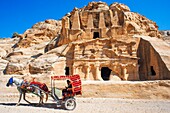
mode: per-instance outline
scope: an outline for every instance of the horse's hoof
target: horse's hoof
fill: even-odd
[[[19,106],[19,103],[18,103],[14,106]]]
[[[42,105],[40,104],[36,104],[36,107],[40,107]]]
[[[44,102],[43,104],[41,103],[40,103],[36,105],[37,107],[42,106],[44,106]]]
[[[33,103],[29,103],[29,105],[35,105]]]

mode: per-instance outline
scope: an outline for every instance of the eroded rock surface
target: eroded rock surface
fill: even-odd
[[[36,23],[31,29],[26,30],[24,34],[19,35],[18,42],[9,49],[1,48],[0,50],[0,54],[4,59],[7,65],[4,72],[7,74],[36,74],[51,73],[55,75],[68,75],[79,74],[83,80],[121,80],[145,80],[166,79],[170,79],[170,67],[169,63],[170,55],[169,51],[170,45],[164,42],[162,36],[158,30],[158,27],[156,23],[137,13],[131,12],[129,7],[123,4],[115,3],[108,5],[103,2],[91,2],[86,6],[79,9],[75,8],[69,13],[64,16],[61,21],[53,20],[46,20],[43,22]],[[164,33],[167,35],[168,32]]]
[[[61,22],[56,20],[45,20],[45,21],[37,23],[38,24],[33,25],[31,29],[26,30],[22,36],[21,40],[20,41],[17,45],[19,47],[26,48],[32,46],[36,44],[39,44],[43,42],[47,42],[51,40],[57,36],[60,32],[61,26]]]

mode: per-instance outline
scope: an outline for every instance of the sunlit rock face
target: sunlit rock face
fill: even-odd
[[[143,45],[143,37],[147,36],[153,38],[155,41],[162,37],[158,30],[156,23],[137,13],[131,12],[129,7],[123,4],[118,3],[114,3],[109,6],[103,2],[91,2],[86,6],[79,9],[74,7],[73,11],[65,15],[62,19],[62,28],[60,36],[58,37],[47,46],[46,51],[50,51],[51,49],[59,47],[66,44],[69,46],[65,48],[67,49],[67,54],[65,54],[66,60],[66,66],[62,69],[67,68],[68,73],[74,74],[79,73],[84,79],[97,80],[112,80],[115,76],[123,80],[140,80],[155,79],[159,79],[170,78],[168,77],[164,77],[159,73],[163,70],[165,75],[170,72],[161,68],[157,69],[156,66],[163,66],[160,64],[154,63],[153,64],[154,60],[149,61],[146,63],[141,63],[146,61],[144,60],[152,59],[152,57],[157,57],[153,59],[161,59],[159,55],[158,56],[152,55],[157,52],[152,47],[151,43],[148,43],[148,46]],[[148,42],[148,40],[144,40],[144,44]],[[142,51],[141,48],[146,49]],[[147,55],[147,53],[151,55]]]
[[[159,32],[156,23],[137,13],[131,12],[129,7],[123,4],[115,3],[108,5],[103,2],[90,2],[88,5],[82,8],[75,8],[69,13],[64,16],[61,21],[49,20],[35,24],[31,29],[26,30],[24,34],[20,35],[19,42],[13,46],[13,51],[8,54],[3,62],[6,62],[6,68],[4,73],[9,74],[39,74],[48,73],[56,75],[68,75],[79,74],[82,80],[113,80],[111,81],[120,80],[147,80],[166,79],[170,79],[170,52],[170,46],[163,40],[162,36]],[[2,56],[6,55],[5,51],[1,50]]]
[[[61,21],[54,20],[50,19],[46,20],[42,22],[39,22],[32,26],[32,28],[28,29],[24,32],[25,33],[21,35],[21,38],[18,44],[16,45],[21,48],[25,48],[30,47],[36,44],[41,44],[39,43],[47,42],[55,38],[60,33],[61,27]]]
[[[74,8],[73,11],[62,18],[62,29],[60,39],[58,42],[58,45],[66,44],[67,43],[78,40],[86,40],[93,39],[97,37],[104,38],[108,38],[115,37],[119,35],[135,35],[133,34],[145,35],[153,37],[159,37],[159,39],[161,35],[158,31],[158,27],[155,22],[154,22],[139,14],[130,11],[129,7],[123,4],[118,3],[114,3],[109,6],[106,3],[102,2],[91,2],[86,6],[82,8],[78,9],[79,8]]]

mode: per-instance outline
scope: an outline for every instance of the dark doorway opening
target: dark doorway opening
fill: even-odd
[[[99,38],[99,32],[94,32],[93,35],[93,39]]]
[[[106,81],[109,80],[110,80],[110,75],[112,70],[111,70],[107,67],[102,67],[101,70],[101,75],[102,79]]]
[[[69,67],[65,67],[65,75],[69,75]]]
[[[151,76],[155,76],[156,74],[155,70],[154,70],[153,66],[150,67],[151,71]]]

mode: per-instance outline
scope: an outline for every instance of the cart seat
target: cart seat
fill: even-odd
[[[70,80],[72,84],[72,89],[73,95],[82,95],[82,85],[81,87],[82,81],[81,83],[80,75],[76,74],[78,75],[61,76],[51,76],[51,80],[53,80],[51,81],[52,85],[53,83],[52,81],[56,80],[63,80],[70,79]]]
[[[71,78],[70,79],[72,84],[72,91],[74,95],[82,95],[82,91],[81,80],[79,75],[73,75],[69,77]]]

